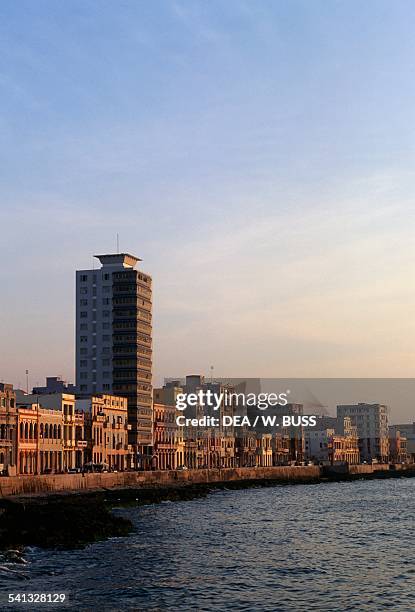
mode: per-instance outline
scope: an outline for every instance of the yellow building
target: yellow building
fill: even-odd
[[[17,448],[17,417],[15,393],[12,384],[0,383],[0,474],[13,475],[16,473]]]
[[[131,458],[132,448],[128,444],[128,432],[131,427],[128,423],[128,402],[127,398],[103,394],[98,394],[85,399],[76,400],[76,412],[85,414],[85,435],[86,441],[85,462],[113,470],[122,471],[130,467],[128,459]]]
[[[45,408],[36,403],[32,404],[19,404],[18,409],[17,465],[19,474],[61,473],[64,469],[63,457],[64,453],[63,434],[63,414],[59,409]]]

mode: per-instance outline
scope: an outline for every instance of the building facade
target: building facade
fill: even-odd
[[[154,421],[154,451],[152,467],[158,469],[175,469],[179,464],[177,462],[178,440],[178,428],[176,422],[177,411],[175,405],[162,404],[158,403],[154,403],[153,407]]]
[[[31,474],[62,473],[64,471],[63,414],[61,409],[45,408],[38,403],[27,403],[18,404],[18,434],[17,447],[18,459],[17,463],[18,469],[18,474]]]
[[[76,400],[76,409],[77,415],[84,415],[85,440],[84,451],[84,465],[88,468],[97,468],[122,471],[130,467],[131,449],[128,444],[128,433],[131,426],[128,423],[128,398],[104,394],[97,394],[88,398]]]
[[[398,431],[400,436],[406,438],[406,443],[407,461],[413,463],[415,462],[415,423],[403,423],[389,426],[389,438],[396,438]]]
[[[152,454],[152,278],[136,268],[139,258],[126,254],[96,255],[102,266],[100,270],[82,270],[76,272],[76,384],[78,392],[84,396],[106,393],[124,397],[128,399],[129,441],[134,451],[133,462],[137,467],[149,462]]]
[[[359,442],[360,460],[368,462],[377,461],[386,464],[389,460],[389,441],[388,418],[388,410],[387,406],[380,404],[372,404],[360,403],[353,405],[341,405],[337,406],[337,415],[340,423],[344,421],[344,417],[350,417],[351,424],[357,428],[357,433]]]
[[[77,448],[75,433],[76,420],[75,415],[75,395],[67,393],[29,394],[16,389],[16,400],[18,406],[25,405],[34,405],[38,404],[43,408],[53,409],[61,412],[63,421],[62,437],[63,447],[63,459],[62,468],[64,472],[76,468],[77,456],[76,452]]]
[[[17,453],[17,422],[16,397],[12,384],[0,383],[0,474],[9,475],[13,475],[16,473]]]

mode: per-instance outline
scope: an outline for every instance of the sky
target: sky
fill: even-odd
[[[92,267],[94,253],[115,251],[118,232],[121,250],[142,257],[142,269],[154,278],[154,379],[213,371],[217,377],[274,377],[412,376],[414,367],[415,151],[415,39],[413,32],[415,5],[412,1],[226,0],[196,1],[1,0],[0,17],[0,380],[22,385],[28,368],[32,385],[55,373],[74,380],[74,270]]]

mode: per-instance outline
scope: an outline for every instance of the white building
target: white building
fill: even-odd
[[[151,457],[152,431],[152,278],[135,268],[140,259],[129,253],[96,255],[102,265],[101,269],[81,270],[76,272],[76,384],[78,392],[81,396],[95,395],[100,392],[128,398],[128,417],[131,428],[129,432],[129,443],[133,446],[137,462],[141,464]]]

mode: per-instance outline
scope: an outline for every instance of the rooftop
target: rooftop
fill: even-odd
[[[143,260],[139,258],[127,253],[119,253],[115,254],[94,255],[94,257],[99,259],[103,267],[106,266],[111,266],[116,267],[120,266],[126,268],[133,269],[138,262]]]

